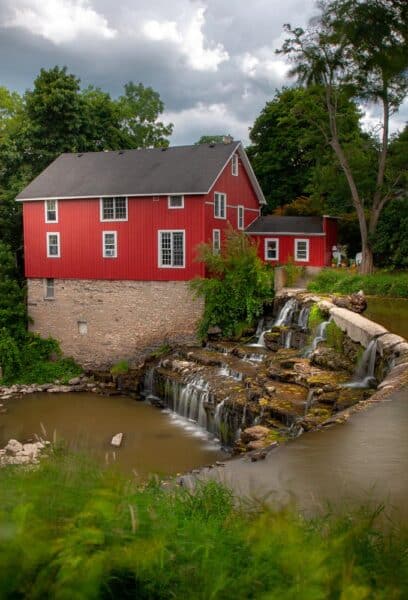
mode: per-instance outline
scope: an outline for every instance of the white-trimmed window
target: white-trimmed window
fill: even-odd
[[[102,231],[103,247],[103,258],[117,258],[117,231]]]
[[[159,230],[158,235],[158,248],[159,268],[185,268],[185,230]]]
[[[101,198],[100,203],[100,213],[101,221],[127,221],[128,217],[128,199],[125,197],[107,197],[105,198]]]
[[[180,209],[184,208],[184,196],[182,195],[172,195],[168,196],[168,208],[171,209]]]
[[[266,238],[264,241],[264,256],[265,260],[275,261],[279,261],[279,238]]]
[[[219,229],[213,229],[213,250],[214,254],[219,254],[221,247],[221,233]]]
[[[48,223],[57,223],[58,221],[58,201],[54,199],[55,200],[45,200],[44,204],[45,214],[45,222]]]
[[[215,192],[214,195],[214,216],[215,218],[219,218],[226,219],[226,194],[224,193]]]
[[[231,167],[231,171],[233,176],[238,176],[239,166],[239,161],[237,153],[232,156]]]
[[[240,205],[237,208],[237,225],[238,229],[243,230],[244,228],[244,206]]]
[[[47,299],[54,299],[55,297],[55,290],[54,279],[52,278],[48,278],[44,280],[44,298]]]
[[[60,232],[49,232],[46,234],[47,238],[47,258],[60,258]]]
[[[309,262],[309,240],[307,239],[295,239],[295,261]]]

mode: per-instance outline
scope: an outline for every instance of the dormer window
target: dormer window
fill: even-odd
[[[128,203],[126,197],[106,197],[101,199],[101,221],[127,221],[128,217]]]
[[[239,165],[238,156],[237,154],[234,154],[232,158],[231,167],[233,176],[238,176]]]
[[[45,222],[48,223],[57,223],[58,221],[58,207],[57,200],[46,200],[45,203]]]
[[[172,195],[168,196],[168,208],[171,209],[180,209],[184,208],[184,196],[182,195]]]

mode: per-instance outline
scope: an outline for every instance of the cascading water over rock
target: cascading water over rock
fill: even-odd
[[[296,298],[291,298],[287,300],[281,309],[274,323],[274,326],[288,326],[292,323],[293,317],[298,305],[298,302]],[[256,347],[265,347],[264,335],[272,330],[268,329],[261,332],[258,337],[257,342],[250,345]],[[258,326],[259,329],[259,323]],[[258,328],[257,331],[258,334]]]
[[[371,387],[376,385],[375,370],[377,347],[378,341],[375,337],[369,344],[365,350],[357,366],[352,382],[345,384],[345,387],[364,388]]]

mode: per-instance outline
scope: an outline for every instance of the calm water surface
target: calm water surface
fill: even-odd
[[[0,447],[4,446],[11,437],[23,441],[37,434],[42,435],[41,422],[48,433],[48,438],[52,440],[55,430],[57,438],[65,440],[71,448],[85,450],[102,462],[113,461],[116,452],[116,461],[120,467],[129,472],[135,470],[142,478],[151,473],[157,473],[161,475],[172,475],[214,462],[225,457],[218,445],[209,440],[205,432],[175,415],[164,412],[147,404],[123,396],[105,397],[87,393],[63,394],[42,393],[30,395],[11,401],[7,404],[7,413],[0,416]],[[120,449],[114,449],[110,444],[111,437],[118,432],[124,432],[124,440]]]
[[[367,297],[368,306],[366,311],[364,312],[364,316],[384,326],[391,332],[402,336],[408,339],[408,299],[402,298],[382,298],[372,296],[374,297]]]

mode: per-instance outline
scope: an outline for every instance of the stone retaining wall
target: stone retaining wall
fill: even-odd
[[[186,282],[81,280],[55,279],[55,299],[44,299],[45,291],[43,279],[28,279],[28,313],[33,321],[29,329],[45,337],[52,336],[58,340],[65,355],[72,356],[84,366],[94,368],[113,363],[122,358],[136,359],[167,342],[172,343],[183,343],[195,340],[195,333],[197,322],[202,313],[203,304],[200,300],[194,299]]]

